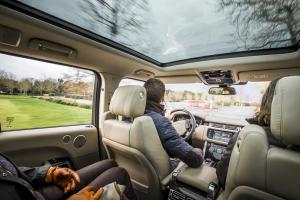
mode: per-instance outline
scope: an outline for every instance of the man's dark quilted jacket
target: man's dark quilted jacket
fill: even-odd
[[[192,167],[197,167],[201,165],[203,161],[202,153],[200,149],[196,149],[194,148],[186,142],[185,142],[183,138],[179,136],[179,135],[175,129],[172,125],[169,119],[164,116],[160,113],[159,113],[152,111],[146,110],[145,115],[150,116],[152,119],[155,125],[159,135],[162,144],[164,148],[171,158],[172,157],[178,158],[181,160],[189,166]]]

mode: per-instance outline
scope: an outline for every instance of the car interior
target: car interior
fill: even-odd
[[[64,66],[91,71],[95,76],[91,114],[92,118],[89,123],[70,125],[52,125],[47,127],[25,128],[6,130],[5,123],[0,109],[1,130],[0,135],[0,152],[5,154],[20,166],[39,166],[46,162],[54,166],[67,167],[77,170],[92,163],[109,158],[114,160],[128,171],[138,199],[174,199],[263,200],[300,199],[300,110],[299,106],[300,88],[300,0],[286,0],[275,2],[253,0],[265,12],[272,12],[264,7],[267,2],[279,10],[269,16],[276,15],[277,23],[271,25],[264,21],[267,17],[256,23],[252,22],[239,30],[235,30],[238,26],[222,24],[220,16],[230,13],[232,18],[238,16],[243,20],[252,18],[247,1],[220,1],[221,9],[233,2],[237,5],[244,4],[239,13],[218,11],[218,16],[202,11],[210,20],[202,24],[205,29],[197,29],[193,26],[187,26],[188,21],[198,10],[197,6],[205,10],[215,6],[212,2],[204,1],[198,5],[196,1],[188,1],[184,6],[180,3],[149,1],[124,1],[126,13],[118,15],[124,23],[124,36],[114,29],[115,36],[103,31],[108,29],[105,23],[110,25],[113,18],[101,18],[101,9],[118,6],[118,1],[85,1],[62,1],[6,0],[0,0],[0,53],[2,58],[11,57]],[[143,83],[150,78],[157,78],[164,82],[169,93],[166,114],[179,134],[191,145],[203,150],[204,162],[199,168],[191,168],[182,162],[173,170],[170,157],[164,148],[152,119],[144,115],[147,96]],[[269,81],[281,78],[277,84],[271,108],[271,133],[283,146],[270,145],[265,131],[261,126],[250,124],[244,119],[254,115],[258,111],[262,95]],[[235,134],[239,134],[230,158],[225,188],[219,188],[216,172],[217,162],[221,159],[230,140]],[[215,109],[214,102],[224,100],[233,101],[232,96],[238,95],[242,93],[249,99],[248,105],[256,107],[246,114],[242,113],[244,108],[241,102],[234,110]],[[150,30],[141,28],[141,32],[130,25],[139,23],[140,18],[123,19],[132,12],[139,17],[143,9],[153,13],[148,18],[162,18],[155,24],[148,23],[157,29]],[[192,89],[206,92],[200,98],[193,98],[179,102],[171,92]],[[234,29],[240,36],[239,47],[232,44],[239,39],[227,40],[220,36],[232,37],[226,29]],[[279,30],[286,29],[286,23],[292,24],[295,35],[290,32],[279,33]],[[291,10],[294,20],[285,16],[285,9],[289,6],[294,6]],[[263,36],[244,35],[252,31]],[[88,24],[86,19],[103,25]],[[170,10],[181,11],[176,17]],[[29,69],[21,69],[29,73],[35,74]],[[263,28],[268,29],[268,33],[261,33]],[[243,9],[248,9],[246,14],[242,17]],[[198,99],[205,99],[205,103],[199,103]],[[136,35],[142,35],[139,42]],[[168,48],[161,50],[165,44]],[[244,27],[251,28],[247,32]],[[159,35],[163,29],[165,34]],[[40,70],[45,70],[41,64]],[[247,47],[250,43],[255,46]],[[42,113],[46,116],[51,113]]]

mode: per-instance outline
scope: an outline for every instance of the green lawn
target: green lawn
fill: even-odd
[[[2,130],[11,130],[33,128],[70,125],[83,124],[91,123],[92,115],[92,110],[88,109],[71,106],[63,105],[42,100],[30,97],[18,96],[0,95],[0,118]]]

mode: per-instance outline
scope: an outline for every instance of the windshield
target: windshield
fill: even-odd
[[[254,116],[255,112],[259,111],[262,96],[266,90],[269,82],[249,82],[244,85],[236,85],[232,86],[236,89],[236,95],[209,95],[208,91],[211,86],[206,85],[202,83],[184,84],[166,84],[165,107],[168,114],[172,109],[177,109],[184,108],[194,113],[203,116],[209,115],[210,117],[231,118],[237,118],[242,119],[249,118]]]
[[[300,0],[279,0],[273,1],[251,0],[188,0],[182,1],[166,0],[162,1],[158,0],[53,0],[19,0],[19,1],[69,23],[109,40],[117,44],[124,46],[160,63],[167,63],[180,60],[247,51],[273,49],[285,47],[294,47],[299,43],[300,17]]]

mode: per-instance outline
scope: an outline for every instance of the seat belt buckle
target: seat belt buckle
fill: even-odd
[[[207,199],[210,200],[215,200],[219,191],[219,187],[216,183],[212,182],[208,185]]]
[[[175,184],[176,184],[177,177],[181,171],[180,169],[176,169],[178,170],[174,170],[172,173],[172,183]]]

